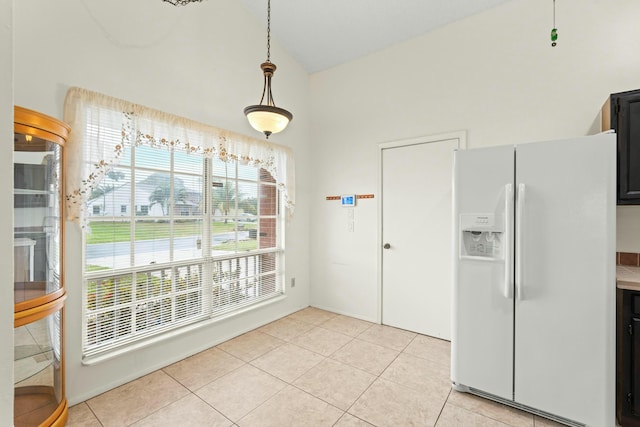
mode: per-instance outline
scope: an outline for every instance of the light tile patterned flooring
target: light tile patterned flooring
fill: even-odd
[[[354,427],[359,426],[432,426],[445,427],[476,426],[480,427],[519,426],[536,427],[561,426],[556,423],[503,405],[452,390],[449,381],[450,358],[449,342],[391,327],[383,326],[309,307],[164,368],[70,408],[67,426],[247,426],[251,427],[316,426]]]

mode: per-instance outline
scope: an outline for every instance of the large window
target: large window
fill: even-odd
[[[80,188],[70,192],[68,198],[74,204],[83,203],[81,211],[85,249],[83,343],[84,357],[90,357],[191,324],[228,314],[283,294],[284,276],[283,219],[286,184],[274,178],[274,157],[267,160],[234,153],[222,144],[208,150],[206,134],[187,130],[188,140],[173,137],[171,130],[160,118],[142,119],[133,114],[99,108],[100,121],[91,120],[96,114],[83,114],[84,143],[95,142],[103,152],[112,147],[113,156],[97,161],[85,152],[81,161],[89,174],[80,182]]]

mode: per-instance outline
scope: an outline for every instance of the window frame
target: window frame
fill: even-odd
[[[160,340],[199,325],[238,314],[269,301],[274,301],[285,295],[285,252],[284,248],[285,236],[283,198],[278,185],[270,173],[271,181],[262,181],[260,177],[266,170],[256,165],[258,179],[254,181],[238,178],[238,160],[226,159],[225,164],[235,164],[235,175],[233,179],[237,188],[239,182],[255,184],[258,190],[256,203],[260,203],[260,187],[275,189],[275,215],[260,215],[260,207],[257,208],[256,222],[258,231],[263,218],[275,222],[275,243],[273,248],[263,248],[230,254],[213,254],[211,250],[202,252],[202,256],[178,261],[174,259],[151,266],[136,266],[134,248],[136,240],[135,226],[138,219],[154,219],[150,214],[151,205],[136,205],[136,170],[147,169],[135,165],[135,146],[131,145],[133,155],[128,166],[118,166],[118,168],[131,167],[131,173],[127,182],[131,187],[130,208],[125,216],[113,209],[112,216],[107,216],[107,206],[100,210],[100,217],[89,216],[89,219],[101,222],[116,221],[128,218],[131,226],[131,261],[128,267],[109,269],[110,274],[87,271],[87,262],[83,263],[83,272],[82,349],[84,362],[97,360],[135,348],[146,342]],[[256,298],[250,303],[241,303],[218,310],[214,310],[214,297],[212,293],[216,286],[213,280],[201,284],[203,294],[200,305],[202,315],[193,316],[183,321],[171,321],[170,326],[157,328],[145,328],[146,332],[125,334],[128,338],[103,340],[103,344],[91,343],[89,331],[92,313],[89,313],[90,284],[107,276],[116,278],[131,275],[131,294],[135,295],[134,282],[137,290],[137,275],[182,266],[200,264],[204,277],[212,277],[213,264],[233,260],[245,260],[254,255],[258,261],[271,256],[275,259],[273,272],[274,292],[263,298]],[[209,206],[214,186],[210,185],[214,179],[212,174],[214,159],[203,156],[203,188],[202,199],[205,206]],[[196,219],[200,219],[201,224],[203,248],[211,247],[212,219],[215,213],[207,207]],[[178,220],[191,217],[184,217],[175,213],[173,209],[168,209],[170,227]],[[176,172],[173,161],[169,173],[173,197],[173,178]],[[87,249],[87,233],[83,231],[82,242],[84,253]],[[238,219],[238,197],[235,201],[235,219]],[[132,314],[131,328],[135,328],[137,317]],[[138,301],[132,295],[131,308]],[[257,231],[257,242],[261,241],[261,232]],[[114,206],[122,206],[119,201],[113,201]],[[172,197],[170,205],[175,207],[175,201]],[[109,312],[108,307],[99,313]],[[171,239],[176,238],[170,230]],[[236,250],[238,240],[236,231]]]

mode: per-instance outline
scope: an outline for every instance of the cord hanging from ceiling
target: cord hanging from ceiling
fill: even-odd
[[[558,33],[556,26],[556,0],[553,0],[553,29],[552,27],[550,38],[551,36],[551,46],[554,47],[557,45]]]

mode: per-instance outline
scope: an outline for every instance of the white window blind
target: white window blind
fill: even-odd
[[[279,182],[272,173],[287,165],[277,161],[278,157],[258,158],[233,151],[233,144],[215,146],[208,142],[209,134],[185,128],[190,122],[183,119],[175,132],[175,124],[164,115],[138,115],[99,103],[85,105],[80,110],[74,103],[75,136],[84,146],[80,163],[85,174],[67,189],[68,204],[81,205],[80,221],[84,226],[83,353],[86,358],[104,354],[181,327],[231,313],[282,294],[284,289],[283,211],[281,201],[286,198],[286,208],[293,208],[288,182]],[[281,177],[292,174],[275,174]]]

